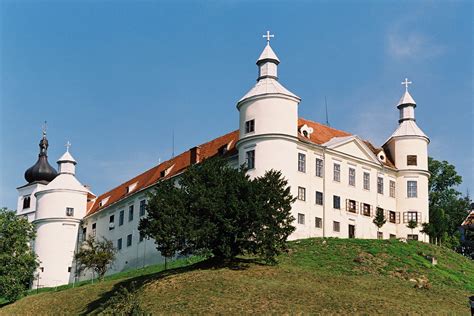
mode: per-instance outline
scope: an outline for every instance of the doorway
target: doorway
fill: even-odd
[[[349,238],[355,238],[355,225],[353,225],[349,224],[348,228],[349,228],[348,230]]]

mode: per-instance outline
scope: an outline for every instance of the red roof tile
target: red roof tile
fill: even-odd
[[[90,215],[121,200],[127,196],[151,186],[159,180],[163,178],[168,178],[178,174],[185,170],[191,163],[191,155],[189,150],[175,157],[156,166],[131,179],[111,190],[97,197],[93,203],[88,203],[88,210],[87,215]],[[237,153],[235,145],[239,138],[239,131],[236,130],[199,146],[200,150],[200,160],[218,155],[222,147],[225,145],[227,150],[226,157]],[[298,128],[305,124],[314,129],[314,131],[310,136],[310,141],[320,145],[335,137],[351,136],[349,133],[326,126],[319,123],[300,118],[298,121]],[[127,186],[137,183],[135,188],[131,192],[127,192]],[[168,170],[170,171],[162,178],[162,171]],[[375,152],[375,147],[368,143],[371,150]],[[100,204],[105,199],[107,199],[106,203]],[[307,137],[300,139],[308,141]]]

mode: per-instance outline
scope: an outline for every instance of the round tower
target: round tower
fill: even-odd
[[[86,215],[88,191],[75,177],[75,171],[76,161],[69,152],[69,142],[67,151],[58,160],[59,175],[45,187],[36,193],[37,207],[34,223],[37,231],[37,236],[34,245],[34,250],[40,262],[37,278],[33,287],[50,287],[68,283],[74,277],[75,269],[73,265],[73,258],[78,242],[78,235],[82,218]]]
[[[253,177],[263,175],[265,171],[271,169],[280,170],[286,175],[290,174],[286,172],[295,168],[298,115],[298,106],[300,98],[288,90],[279,83],[277,71],[280,61],[268,42],[272,36],[267,31],[267,43],[256,63],[258,68],[258,75],[257,82],[253,88],[238,101],[237,106],[240,116],[239,127],[240,131],[239,140],[236,145],[239,152],[239,165],[246,164],[249,169],[248,174]]]
[[[416,238],[427,241],[426,236],[422,236],[420,232],[422,223],[429,222],[428,181],[429,177],[428,164],[428,145],[430,141],[428,137],[416,124],[415,113],[416,103],[408,91],[408,85],[412,83],[406,79],[401,83],[405,85],[405,91],[397,106],[400,113],[399,122],[399,126],[387,141],[384,147],[388,149],[398,170],[396,185],[396,193],[397,209],[400,213],[400,224],[398,228],[398,236],[403,237]],[[413,231],[406,226],[411,220],[416,221],[418,225]]]

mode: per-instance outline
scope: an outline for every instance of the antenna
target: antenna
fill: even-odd
[[[325,97],[325,103],[326,119],[326,125],[329,126],[330,126],[328,117],[328,113],[327,100],[326,95]]]
[[[175,154],[175,143],[174,128],[172,131],[172,157],[170,158],[174,158]]]

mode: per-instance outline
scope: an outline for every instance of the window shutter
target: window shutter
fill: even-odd
[[[408,212],[403,212],[403,223],[407,223],[408,221]]]
[[[346,211],[349,211],[349,199],[346,199]]]
[[[421,222],[422,219],[421,216],[421,212],[418,212],[417,215],[417,220],[418,224],[421,224],[422,220]]]
[[[396,223],[399,224],[400,224],[400,212],[396,212]]]
[[[357,214],[360,209],[359,206],[359,203],[355,202],[355,210]]]

